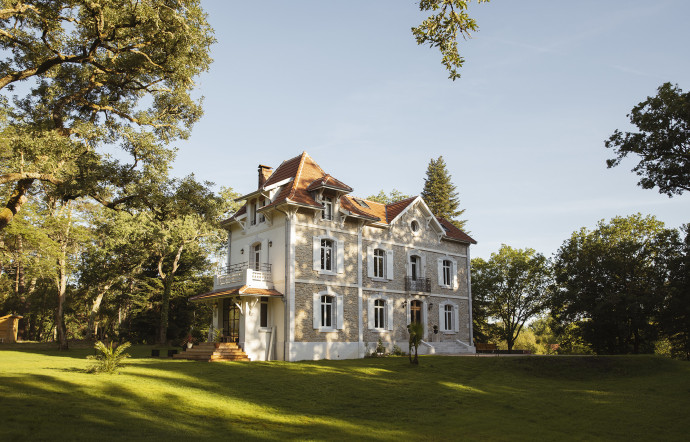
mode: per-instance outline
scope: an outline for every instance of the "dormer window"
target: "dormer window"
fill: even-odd
[[[332,220],[333,218],[333,202],[331,197],[325,197],[324,196],[322,205],[323,203],[322,219],[327,220]]]
[[[266,205],[266,199],[262,198],[260,198],[259,201],[257,208],[257,209]],[[261,213],[262,214],[258,214],[258,222],[260,223],[265,222],[265,216]]]
[[[257,210],[256,204],[256,200],[251,200],[249,204],[250,225],[256,225],[257,221],[257,215],[256,208]]]

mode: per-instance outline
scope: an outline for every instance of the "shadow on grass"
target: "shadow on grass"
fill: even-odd
[[[647,396],[633,397],[629,390],[640,382],[638,374],[634,379],[620,367],[649,366],[645,358],[624,358],[601,362],[570,358],[474,358],[424,357],[417,368],[403,358],[287,363],[281,362],[209,363],[133,358],[118,376],[84,374],[79,367],[46,368],[42,374],[13,373],[0,377],[1,411],[9,417],[7,437],[47,439],[58,428],[65,439],[119,438],[140,440],[170,438],[315,439],[480,439],[596,437],[621,437],[627,425],[639,429],[642,418],[653,421],[656,405],[643,406]],[[663,360],[646,369],[646,375],[653,376],[659,368],[666,374],[687,376],[688,370]],[[683,409],[689,405],[687,399],[659,425],[678,424]],[[654,378],[653,388],[668,388]],[[612,428],[611,422],[618,418],[621,428]],[[7,406],[28,413],[9,413]],[[608,387],[606,379],[617,380]],[[687,378],[683,388],[690,388]]]

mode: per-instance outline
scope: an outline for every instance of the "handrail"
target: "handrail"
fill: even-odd
[[[239,263],[226,266],[223,267],[220,274],[229,274],[244,271],[250,269],[255,270],[253,271],[271,272],[271,264],[267,263],[249,263],[245,262],[243,263]]]
[[[422,277],[416,277],[407,276],[405,279],[405,287],[407,291],[416,292],[431,292],[431,279]]]

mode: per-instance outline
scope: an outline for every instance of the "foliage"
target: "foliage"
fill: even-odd
[[[382,190],[376,195],[372,195],[366,198],[367,200],[377,202],[388,205],[389,204],[406,199],[411,198],[412,196],[404,194],[394,188],[388,195]]]
[[[658,330],[653,321],[663,299],[670,273],[669,263],[678,258],[678,231],[665,228],[663,223],[651,216],[639,214],[627,217],[614,217],[608,224],[601,220],[593,232],[583,228],[575,233],[561,246],[556,255],[554,268],[558,290],[554,292],[551,302],[552,312],[560,324],[575,324],[580,337],[598,354],[610,354],[652,352]]]
[[[29,430],[34,440],[64,439],[69,440],[142,440],[179,439],[218,440],[218,428],[223,428],[226,439],[281,440],[296,438],[314,440],[349,440],[363,437],[374,440],[457,440],[460,433],[471,439],[505,440],[507,435],[516,440],[614,440],[630,438],[631,427],[640,440],[686,440],[688,432],[687,410],[690,406],[690,364],[651,356],[467,358],[428,356],[414,369],[401,358],[288,362],[281,361],[212,364],[150,358],[151,346],[136,346],[127,351],[133,355],[119,375],[106,379],[86,373],[88,349],[71,349],[67,354],[0,344],[1,415],[13,417],[3,422],[3,439],[24,440]],[[319,400],[295,400],[296,396]]]
[[[477,302],[478,308],[472,312],[486,315],[476,319],[479,331],[483,329],[505,341],[509,350],[511,350],[526,321],[542,312],[546,307],[551,275],[549,264],[546,258],[532,249],[515,249],[503,244],[497,253],[493,253],[488,261],[478,258],[472,259],[473,304]],[[491,318],[497,321],[492,324],[488,323]]]
[[[662,334],[668,342],[670,356],[690,360],[690,224],[686,224],[681,228],[685,236],[680,246],[680,252],[669,262],[670,268],[670,280],[662,302],[657,320]]]
[[[2,97],[0,157],[0,184],[10,183],[15,187],[6,195],[7,205],[0,214],[0,229],[4,228],[21,207],[37,181],[69,199],[87,195],[110,207],[132,202],[134,197],[145,196],[148,185],[165,175],[175,152],[166,146],[174,140],[187,137],[193,124],[201,115],[200,101],[190,97],[196,76],[208,69],[211,61],[208,50],[215,39],[198,0],[153,0],[142,2],[123,0],[95,1],[67,0],[53,1],[30,0],[23,2],[4,1],[0,17],[0,48],[4,51],[0,64],[0,91],[12,92],[15,85],[22,81],[21,93],[10,102],[6,95]],[[122,162],[106,153],[114,147],[119,148],[130,161]]]
[[[465,210],[459,210],[459,197],[455,185],[452,184],[451,177],[442,156],[437,159],[431,159],[428,165],[424,186],[421,195],[428,207],[436,217],[445,218],[461,230],[465,229],[466,220],[458,220],[457,218],[463,214]]]
[[[101,341],[97,341],[94,347],[97,353],[95,356],[88,356],[87,359],[94,360],[94,365],[90,368],[90,372],[114,374],[116,370],[124,365],[124,359],[129,358],[130,355],[123,352],[132,345],[128,342],[118,345],[114,347],[113,341],[106,345]]]
[[[478,28],[476,21],[467,15],[468,0],[420,0],[419,5],[421,11],[435,11],[424,22],[417,27],[413,27],[412,31],[418,45],[426,45],[439,48],[442,55],[442,63],[449,72],[449,78],[453,80],[461,77],[457,70],[462,67],[464,60],[458,52],[458,35],[466,39],[471,37],[471,32],[476,32]],[[478,0],[478,3],[487,2],[490,0]]]
[[[612,149],[617,154],[615,158],[606,161],[609,168],[617,166],[629,154],[637,154],[641,161],[632,169],[641,179],[637,184],[646,189],[658,187],[660,192],[672,196],[690,190],[690,92],[683,93],[679,86],[665,83],[658,88],[657,96],[648,98],[634,107],[628,116],[632,124],[638,128],[639,132],[627,132],[623,133],[618,130],[605,142],[605,146]]]
[[[409,359],[411,364],[418,365],[418,348],[423,338],[424,332],[424,327],[422,323],[413,322],[409,324],[408,323],[407,327],[409,335]],[[414,358],[412,358],[412,351],[414,348]]]

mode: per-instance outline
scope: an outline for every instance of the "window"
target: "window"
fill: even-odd
[[[445,305],[444,306],[444,330],[449,331],[454,330],[453,322],[454,310],[452,305],[448,304],[447,304]]]
[[[459,321],[458,312],[458,306],[450,301],[444,301],[439,306],[439,322],[441,331],[447,333],[453,333],[458,332],[458,319]]]
[[[255,225],[257,221],[257,216],[256,209],[257,209],[255,200],[252,200],[249,204],[250,225]]]
[[[374,249],[374,277],[381,278],[385,278],[385,268],[386,270],[385,260],[386,252],[382,249]]]
[[[329,289],[313,295],[313,328],[320,331],[327,332],[332,332],[343,328],[344,310],[343,296],[334,293]]]
[[[260,327],[263,328],[267,328],[268,326],[268,298],[266,297],[262,297],[261,299],[260,310]]]
[[[418,300],[412,300],[410,303],[410,323],[422,323],[422,302]]]
[[[386,313],[385,303],[386,304],[385,300],[381,299],[377,299],[374,303],[374,328],[379,329],[386,329],[385,323]]]
[[[333,271],[333,241],[328,239],[321,239],[321,262],[320,266],[321,270],[329,271]]]
[[[412,231],[416,233],[417,232],[418,232],[420,227],[419,224],[416,220],[413,220],[410,225]]]
[[[451,275],[452,267],[452,262],[449,260],[443,260],[442,265],[443,285],[447,286],[451,286],[452,284],[452,279]]]
[[[334,301],[333,296],[325,295],[321,295],[321,319],[320,326],[324,328],[333,328],[333,311]]]
[[[419,256],[414,255],[410,257],[410,275],[412,279],[413,280],[417,280],[421,275],[421,265],[420,261],[421,261]]]
[[[345,254],[344,249],[345,245],[343,241],[331,236],[319,236],[315,235],[313,238],[313,270],[321,274],[333,275],[337,273],[344,273],[345,265]]]
[[[258,207],[264,207],[266,204],[266,200],[263,198],[259,199]],[[258,217],[258,222],[261,223],[265,222],[265,217],[263,214],[259,214]]]
[[[328,220],[332,220],[333,218],[333,205],[332,198],[328,197],[324,197],[323,200],[323,206],[322,219]]]
[[[368,329],[380,332],[389,331],[393,330],[393,301],[381,294],[377,294],[369,297],[367,315]]]
[[[366,208],[370,208],[367,203],[363,200],[362,199],[354,198],[354,199],[358,205],[359,204],[362,207]]]
[[[261,260],[261,243],[258,243],[253,246],[252,247],[251,264],[251,268],[256,271],[259,271],[261,268],[260,264]]]

